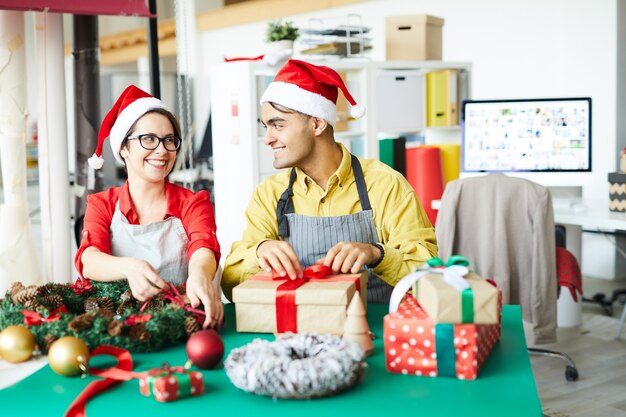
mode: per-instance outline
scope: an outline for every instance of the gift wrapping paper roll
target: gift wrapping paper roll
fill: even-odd
[[[460,144],[433,144],[432,146],[438,147],[441,152],[441,156],[444,188],[447,183],[455,179],[458,179],[460,175]]]
[[[441,199],[444,185],[443,178],[441,156],[441,151],[438,147],[430,146],[419,146],[421,147],[407,149],[406,158],[406,177],[408,181],[414,189],[431,223],[434,225],[436,220],[437,210],[432,209],[431,204],[432,201]]]

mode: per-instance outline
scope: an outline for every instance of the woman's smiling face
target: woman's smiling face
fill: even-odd
[[[166,150],[163,143],[159,143],[156,149],[150,150],[144,149],[137,139],[126,140],[126,145],[121,147],[120,154],[126,163],[129,181],[135,178],[142,179],[148,182],[154,182],[163,181],[170,172],[173,167],[177,152]],[[175,135],[174,128],[171,122],[165,115],[154,112],[149,112],[136,121],[134,130],[130,132],[129,136],[134,137],[147,134],[153,134],[162,138]]]

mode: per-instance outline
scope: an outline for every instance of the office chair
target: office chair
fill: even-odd
[[[436,229],[440,257],[446,259],[456,253],[472,260],[475,272],[484,277],[493,279],[502,290],[504,304],[521,304],[523,320],[532,324],[536,344],[556,342],[556,305],[558,286],[555,256],[556,241],[551,196],[546,188],[525,179],[510,177],[500,174],[490,174],[485,176],[455,180],[448,183],[444,192],[437,218]],[[561,358],[567,362],[565,376],[569,382],[578,379],[578,372],[572,359],[565,353],[532,347],[528,348],[529,354]]]

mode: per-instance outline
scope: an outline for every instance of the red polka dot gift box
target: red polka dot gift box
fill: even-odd
[[[139,380],[141,394],[148,396],[153,395],[156,400],[162,402],[170,402],[184,397],[201,395],[204,391],[204,382],[202,373],[195,371],[190,371],[182,367],[175,367],[171,368],[156,370],[151,372]]]
[[[384,319],[384,342],[386,365],[388,372],[433,377],[440,376],[455,377],[459,379],[473,380],[477,378],[478,371],[485,361],[493,347],[499,339],[501,332],[501,322],[494,324],[475,324],[471,323],[461,324],[435,323],[420,306],[416,299],[409,295],[405,295],[396,312],[390,312]]]

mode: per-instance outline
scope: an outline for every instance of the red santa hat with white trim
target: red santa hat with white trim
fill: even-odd
[[[365,108],[357,105],[339,74],[334,70],[325,66],[317,66],[301,60],[290,59],[277,74],[273,82],[269,85],[260,99],[260,103],[271,102],[281,105],[304,114],[324,119],[333,127],[336,122],[336,105],[339,88],[351,106],[350,115],[355,118],[361,118],[365,113]]]
[[[121,145],[128,131],[135,122],[142,116],[148,112],[155,109],[164,109],[168,110],[162,101],[133,85],[129,85],[121,94],[111,109],[105,117],[99,130],[97,147],[93,156],[88,159],[89,166],[94,169],[100,169],[103,165],[102,150],[105,139],[109,136],[109,142],[114,156],[120,163],[124,162],[120,154]]]

